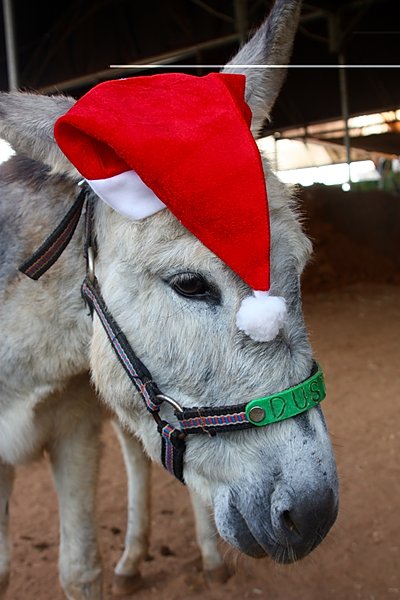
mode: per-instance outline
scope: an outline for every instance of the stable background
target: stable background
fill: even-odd
[[[298,190],[306,229],[314,242],[315,254],[303,277],[304,306],[314,350],[326,373],[328,396],[324,408],[335,448],[341,484],[341,509],[336,525],[318,549],[301,563],[288,567],[242,557],[224,546],[233,577],[225,584],[205,584],[194,539],[193,519],[186,490],[159,468],[154,466],[153,529],[150,560],[144,564],[145,587],[134,595],[139,600],[223,599],[266,598],[273,600],[388,600],[400,598],[400,465],[400,401],[400,209],[398,159],[400,144],[400,80],[398,67],[400,44],[400,3],[396,0],[314,0],[305,3],[293,55],[293,65],[320,64],[321,68],[291,69],[269,124],[265,124],[266,151],[283,179],[304,182],[304,169],[315,168],[307,174],[309,185]],[[198,65],[224,63],[268,11],[270,3],[264,0],[122,0],[38,1],[3,0],[2,16],[6,34],[0,44],[0,89],[15,87],[47,93],[63,92],[78,96],[101,80],[135,74],[132,70],[109,70],[109,64],[196,64],[179,70],[202,75],[210,70]],[[14,551],[11,586],[6,600],[63,600],[57,581],[58,520],[55,496],[46,460],[20,469],[11,506]],[[126,504],[125,476],[119,449],[110,427],[106,427],[99,497],[99,525],[108,594],[112,569],[122,551]],[[331,167],[331,162],[343,167],[335,185],[322,185],[321,167]],[[340,63],[371,66],[342,71],[322,67]],[[356,173],[360,161],[369,161],[368,182]],[[394,65],[390,68],[374,68],[370,65]],[[138,74],[149,74],[144,65]],[[349,180],[348,160],[353,162]]]

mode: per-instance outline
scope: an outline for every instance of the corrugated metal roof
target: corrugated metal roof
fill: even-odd
[[[129,63],[176,52],[181,53],[177,60],[181,63],[224,63],[239,45],[238,28],[254,28],[262,19],[271,3],[258,0],[243,0],[246,16],[240,27],[235,19],[234,0],[68,0],[24,2],[10,1],[14,8],[17,38],[19,83],[22,88],[39,89],[54,86],[74,95],[80,95],[101,78],[111,78],[106,69],[110,63]],[[398,58],[400,43],[400,3],[396,0],[311,0],[304,3],[303,18],[294,48],[293,64],[336,64],[338,55],[329,51],[329,31],[336,27],[336,35],[330,38],[338,47],[343,36],[342,50],[349,64],[394,64]],[[277,130],[339,117],[341,113],[337,69],[292,69],[274,111],[272,129]],[[347,72],[350,114],[363,114],[400,106],[400,70],[364,68]],[[7,89],[5,50],[3,45],[0,52],[0,88]],[[73,87],[67,80],[79,78]],[[204,68],[194,72],[205,73]]]

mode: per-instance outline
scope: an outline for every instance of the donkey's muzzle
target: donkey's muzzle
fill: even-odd
[[[294,491],[291,486],[279,482],[269,499],[259,491],[253,496],[228,493],[221,495],[215,507],[215,512],[217,527],[223,538],[239,550],[255,558],[268,555],[278,562],[283,563],[295,562],[310,553],[324,538],[336,519],[338,510],[338,497],[334,489],[323,485],[314,489],[312,494],[307,489]]]

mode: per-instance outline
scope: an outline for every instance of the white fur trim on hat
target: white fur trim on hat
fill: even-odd
[[[89,185],[100,198],[119,213],[133,220],[139,220],[149,216],[167,207],[142,180],[136,172],[132,170],[105,179],[87,180]]]
[[[265,342],[272,341],[277,335],[286,320],[287,314],[286,300],[282,297],[270,296],[268,292],[258,291],[254,291],[254,296],[248,296],[242,302],[237,314],[236,323],[238,328],[245,333],[255,341],[260,342]]]

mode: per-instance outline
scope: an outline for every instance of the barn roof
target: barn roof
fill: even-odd
[[[108,69],[109,64],[157,62],[188,64],[222,64],[234,53],[243,37],[262,20],[272,2],[262,0],[102,0],[38,0],[31,2],[3,0],[3,10],[8,7],[12,10],[16,44],[18,87],[53,93],[58,90],[78,97],[98,81],[134,73]],[[320,64],[321,68],[294,68],[290,70],[285,85],[273,114],[272,131],[306,126],[312,123],[340,118],[341,110],[338,69],[323,66],[338,64],[340,53],[347,64],[355,65],[395,65],[400,45],[400,3],[396,0],[307,0],[303,7],[302,18],[293,53],[293,65]],[[355,115],[400,108],[400,80],[398,68],[369,67],[346,70],[348,91],[349,115]],[[8,87],[5,42],[0,46],[0,88],[4,90]],[[391,148],[397,146],[397,133],[386,136]],[[206,73],[206,69],[198,67],[193,72]],[[387,143],[381,138],[380,145]]]

